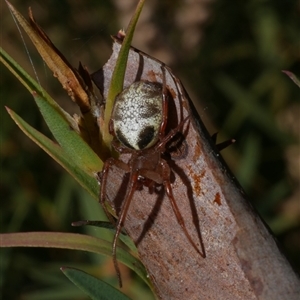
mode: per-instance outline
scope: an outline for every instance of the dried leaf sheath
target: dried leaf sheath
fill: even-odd
[[[164,299],[284,299],[288,293],[290,299],[297,299],[300,292],[299,281],[285,258],[281,255],[273,238],[266,227],[247,202],[243,191],[225,165],[180,82],[171,75],[171,71],[167,68],[166,77],[167,85],[174,99],[173,107],[169,115],[171,127],[185,116],[191,115],[192,119],[186,139],[187,149],[186,156],[174,161],[169,161],[174,174],[173,191],[187,227],[196,243],[200,243],[197,227],[201,234],[207,256],[203,258],[190,246],[175,217],[169,202],[164,192],[157,194],[150,194],[146,188],[135,193],[124,227],[137,245],[141,259],[145,265],[154,284],[158,298]],[[135,49],[131,49],[124,83],[125,87],[138,80],[162,81],[161,72],[162,63]],[[122,183],[124,174],[120,174],[119,170],[115,170],[110,177],[108,187],[108,197],[113,205],[118,208],[124,195],[126,184]],[[103,69],[103,73],[95,73],[91,76],[106,96],[109,81],[120,46],[116,40],[114,44],[112,56]],[[183,100],[180,94],[184,95]]]
[[[98,123],[98,118],[100,114],[98,105],[97,104],[98,101],[94,93],[91,81],[89,77],[89,73],[80,64],[79,71],[72,67],[65,57],[63,55],[54,45],[46,34],[34,20],[31,9],[29,9],[29,23],[8,1],[7,3],[10,9],[35,46],[37,50],[54,75],[59,81],[72,99],[79,107],[82,114],[82,117],[75,116],[75,121],[77,124],[73,126],[76,130],[91,146],[96,153],[101,157],[100,146],[100,137]]]

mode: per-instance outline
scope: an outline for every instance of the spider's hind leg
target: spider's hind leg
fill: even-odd
[[[206,256],[205,250],[203,246],[201,241],[200,240],[202,253],[199,249],[188,232],[183,218],[181,214],[175,199],[173,193],[170,181],[170,169],[166,161],[162,160],[161,165],[163,172],[163,183],[164,187],[169,199],[173,210],[176,217],[177,221],[181,227],[184,232],[185,235],[193,248],[199,253],[201,257],[205,258]]]

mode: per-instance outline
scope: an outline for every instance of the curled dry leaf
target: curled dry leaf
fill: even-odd
[[[92,82],[87,69],[80,64],[78,70],[72,67],[71,65],[59,50],[54,45],[46,34],[35,21],[31,9],[29,9],[30,24],[37,38],[37,42],[33,41],[36,47],[43,59],[51,70],[53,71],[54,76],[58,79],[73,101],[79,106],[82,116],[83,117],[75,116],[75,119],[79,127],[80,133],[96,153],[101,157],[100,146],[100,139],[99,128],[97,120],[100,114],[97,102],[99,102],[94,94]]]
[[[7,4],[19,23],[28,35],[46,64],[57,78],[73,101],[79,106],[82,116],[74,116],[74,119],[70,118],[69,121],[72,125],[73,129],[77,131],[101,158],[100,145],[100,136],[98,122],[98,118],[100,113],[98,105],[99,101],[95,95],[93,90],[93,86],[88,71],[80,64],[78,70],[72,67],[71,65],[59,50],[54,45],[46,34],[36,22],[33,16],[31,9],[29,7],[29,23],[8,1]]]
[[[59,80],[63,87],[68,93],[72,100],[77,103],[82,113],[84,114],[90,110],[90,101],[88,95],[86,91],[85,84],[83,80],[79,75],[78,71],[70,65],[70,64],[67,60],[62,54],[54,45],[46,34],[36,22],[33,16],[31,9],[29,8],[29,19],[32,30],[29,34],[32,40],[43,59],[48,66],[52,71],[54,76]],[[83,66],[81,68],[82,72],[84,72]]]
[[[150,194],[146,187],[135,192],[124,226],[126,230],[136,244],[142,261],[147,269],[159,299],[287,299],[296,299],[300,292],[300,285],[297,277],[286,260],[279,251],[275,242],[269,231],[245,198],[245,194],[225,165],[180,81],[175,77],[170,69],[157,60],[133,48],[130,51],[124,83],[124,88],[135,81],[144,80],[162,82],[162,68],[166,69],[166,83],[171,96],[168,124],[168,129],[173,128],[188,115],[192,116],[189,127],[185,132],[185,150],[181,156],[168,161],[174,176],[172,186],[175,197],[188,231],[199,248],[203,244],[206,254],[206,258],[201,257],[190,244],[176,219],[168,198],[163,190]],[[107,197],[112,206],[119,212],[129,179],[115,167],[108,177]],[[115,63],[120,47],[120,41],[115,37],[112,56],[102,69],[91,75],[105,99],[107,93]]]

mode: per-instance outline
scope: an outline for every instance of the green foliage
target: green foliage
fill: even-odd
[[[97,199],[97,183],[94,174],[102,168],[102,162],[75,130],[69,130],[73,126],[70,115],[61,109],[56,103],[38,83],[31,78],[4,50],[0,49],[1,60],[8,68],[34,96],[37,105],[55,139],[59,142],[60,146],[49,139],[33,128],[11,110],[7,109],[9,113],[16,123],[24,133],[43,149],[55,160],[62,166],[92,195]]]
[[[94,277],[79,270],[68,268],[61,268],[62,272],[77,286],[82,290],[94,300],[127,300],[131,298],[129,298],[105,282],[101,281]]]
[[[45,151],[63,167],[94,197],[98,199],[97,182],[95,176],[102,167],[102,161],[82,137],[82,129],[79,123],[79,119],[73,118],[56,103],[43,88],[16,63],[4,50],[0,48],[0,60],[31,93],[48,127],[56,140],[58,145],[28,124],[19,116],[7,107],[7,110],[13,119],[23,132]],[[62,85],[79,105],[83,104],[85,109],[90,106],[92,93],[88,94],[83,88],[83,82],[56,49],[34,21],[29,11],[31,22],[30,24],[11,4],[7,3],[12,14],[31,39],[45,62],[58,78]],[[35,247],[58,248],[87,251],[111,255],[111,243],[104,240],[98,239],[86,235],[52,232],[54,233],[40,232],[26,232],[22,233],[11,233],[1,234],[1,247]],[[128,50],[121,52],[115,68],[118,72],[123,66],[123,74],[118,75],[118,85],[121,90],[120,83],[124,77],[128,53],[135,26],[143,5],[142,0],[135,15],[134,20],[128,30],[128,36],[121,47]],[[145,270],[141,263],[127,251],[119,248],[117,251],[118,259],[137,272],[144,281],[149,284]],[[84,273],[72,272],[67,272],[67,276],[85,291],[95,300],[95,296],[89,286],[92,277],[87,278]],[[121,294],[98,280],[97,295],[104,294],[103,299],[108,297],[107,293],[117,299]],[[115,87],[112,79],[110,89],[114,91]],[[79,277],[75,275],[82,274]]]

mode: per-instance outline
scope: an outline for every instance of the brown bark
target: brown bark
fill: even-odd
[[[281,299],[300,299],[300,285],[299,280],[284,256],[280,252],[273,237],[263,222],[248,202],[243,191],[224,163],[180,82],[171,76],[171,71],[166,68],[167,85],[174,101],[170,103],[169,124],[172,128],[187,115],[191,116],[190,124],[184,133],[185,139],[180,157],[175,156],[169,162],[173,172],[172,186],[175,197],[188,231],[200,249],[202,242],[206,253],[206,258],[201,257],[190,244],[176,219],[168,198],[162,189],[159,193],[150,194],[147,188],[135,192],[125,223],[125,229],[135,242],[141,259],[147,269],[159,299]],[[161,63],[136,50],[131,49],[124,86],[141,79],[162,82]],[[118,211],[127,186],[126,175],[115,168],[109,177],[108,198]],[[119,44],[114,42],[114,53],[103,69],[93,74],[93,78],[102,91],[105,99],[119,48]]]

